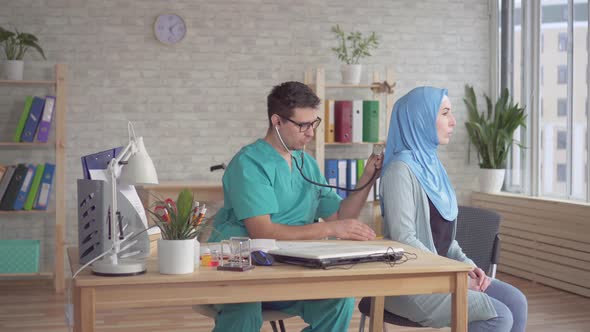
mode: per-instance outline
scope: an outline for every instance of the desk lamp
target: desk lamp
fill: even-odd
[[[92,265],[93,273],[98,275],[113,276],[117,276],[134,275],[144,273],[146,270],[145,262],[141,259],[123,258],[117,257],[121,250],[121,245],[125,240],[123,221],[123,217],[117,209],[117,178],[119,178],[120,183],[132,185],[141,184],[158,184],[158,179],[154,165],[145,148],[143,141],[143,137],[136,137],[133,126],[130,121],[128,124],[129,142],[116,158],[113,158],[109,164],[107,170],[110,176],[111,183],[111,207],[108,212],[108,233],[107,240],[104,247],[109,249],[110,253],[103,258]]]

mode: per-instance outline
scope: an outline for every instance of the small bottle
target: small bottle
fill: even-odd
[[[200,250],[200,265],[203,266],[211,266],[210,264],[212,259],[211,252],[211,250],[210,249],[206,247],[202,247]]]
[[[219,266],[219,263],[221,258],[220,251],[216,249],[211,249],[210,254],[210,262],[209,266],[215,267]]]

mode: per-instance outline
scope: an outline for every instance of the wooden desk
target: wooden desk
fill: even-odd
[[[471,266],[390,241],[377,241],[381,244],[387,243],[417,254],[418,258],[393,267],[383,263],[363,263],[346,270],[342,269],[324,270],[279,264],[269,267],[258,267],[246,272],[217,271],[213,268],[201,267],[192,274],[171,276],[159,274],[156,257],[148,260],[148,271],[145,275],[130,277],[102,277],[92,275],[90,269],[83,271],[72,281],[75,323],[74,332],[90,332],[95,330],[95,315],[97,310],[111,311],[121,308],[139,308],[203,304],[216,304],[267,301],[316,299],[373,296],[371,315],[370,331],[380,331],[383,323],[384,296],[395,295],[442,293],[449,292],[453,294],[453,305],[452,332],[467,332],[467,274]],[[78,269],[78,257],[77,248],[67,248],[72,272]]]

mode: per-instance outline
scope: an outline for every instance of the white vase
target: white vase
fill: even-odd
[[[505,173],[505,169],[490,169],[480,168],[479,181],[480,187],[480,191],[486,193],[496,193],[500,192],[504,181]]]
[[[342,64],[341,67],[342,83],[345,84],[359,84],[361,79],[362,65],[358,64]]]
[[[24,60],[5,60],[1,62],[1,71],[3,79],[12,80],[23,80],[23,76]]]
[[[158,260],[159,272],[162,274],[188,274],[194,272],[195,262],[194,256],[195,254],[195,239],[181,240],[170,240],[158,239]]]

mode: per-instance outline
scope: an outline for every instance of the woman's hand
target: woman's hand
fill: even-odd
[[[470,277],[469,282],[469,289],[484,292],[488,287],[491,283],[491,278],[487,277],[484,271],[480,267],[476,267],[468,273],[469,277]]]

